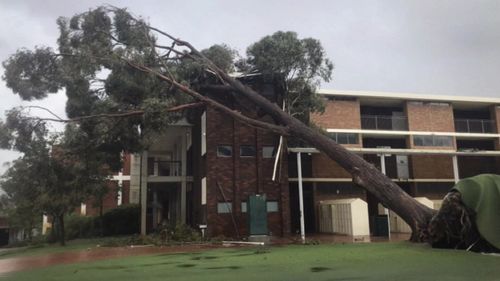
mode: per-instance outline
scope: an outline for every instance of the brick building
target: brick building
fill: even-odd
[[[306,232],[319,232],[318,206],[321,201],[348,198],[360,198],[368,203],[368,211],[370,218],[380,213],[378,201],[361,188],[353,184],[350,175],[336,163],[307,145],[296,146],[290,145],[279,161],[275,161],[280,140],[279,136],[249,127],[211,108],[194,110],[190,117],[171,126],[141,154],[127,155],[124,170],[114,178],[113,185],[121,186],[119,200],[112,196],[108,199],[109,207],[120,204],[140,203],[142,207],[142,233],[149,233],[162,223],[182,222],[203,229],[210,236],[246,236],[250,234],[249,201],[252,196],[265,195],[267,233],[279,236],[300,232],[299,183],[302,182],[305,228]],[[320,90],[319,94],[325,98],[326,106],[325,114],[313,114],[310,119],[324,129],[335,140],[379,168],[411,196],[437,200],[442,198],[458,179],[482,173],[500,173],[500,99],[494,98],[418,95],[408,94]],[[280,104],[279,90],[262,82],[258,90],[271,100]],[[245,106],[245,102],[228,98],[224,103],[260,118],[267,118]],[[301,176],[299,179],[297,160],[300,152]]]

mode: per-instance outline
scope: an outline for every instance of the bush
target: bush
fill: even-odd
[[[177,224],[172,233],[171,234],[170,239],[174,241],[181,242],[187,242],[200,241],[201,237],[199,233],[195,230],[189,226],[184,224]]]
[[[107,236],[120,235],[126,235],[135,234],[140,232],[140,206],[136,204],[131,204],[127,205],[122,205],[116,208],[112,209],[108,211],[103,214],[102,222],[103,230],[103,235]],[[100,218],[96,218],[97,221]]]
[[[96,236],[98,229],[96,225],[95,226],[95,221],[94,217],[83,216],[76,214],[71,214],[66,217],[65,222],[65,235],[67,240],[70,240],[80,238],[88,238]]]

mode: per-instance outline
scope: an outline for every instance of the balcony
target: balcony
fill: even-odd
[[[380,130],[391,130],[404,131],[408,130],[407,122],[407,118],[404,116],[400,116],[378,115],[361,115],[361,129]]]
[[[455,123],[455,132],[474,133],[493,133],[494,123],[493,121],[486,119],[455,119],[454,123]]]
[[[150,161],[150,162],[148,166],[148,175],[151,176],[160,176],[162,177],[167,176],[171,177],[180,176],[181,174],[181,161]]]

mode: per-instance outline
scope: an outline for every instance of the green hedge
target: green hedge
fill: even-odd
[[[82,216],[78,214],[71,214],[66,217],[65,222],[65,235],[67,240],[70,240],[80,238],[88,238],[96,236],[99,229],[95,222],[95,218],[93,217]]]
[[[103,236],[122,235],[126,235],[135,234],[140,232],[140,206],[136,204],[130,204],[126,205],[123,205],[105,212],[103,215]],[[100,218],[96,217],[96,221]]]
[[[83,216],[76,214],[68,215],[65,220],[65,234],[67,240],[82,238],[89,238],[103,235],[106,236],[112,236],[136,234],[140,232],[140,206],[136,204],[128,204],[106,211],[103,215],[101,222],[99,217]]]

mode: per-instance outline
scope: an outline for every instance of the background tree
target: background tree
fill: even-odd
[[[110,173],[108,166],[102,163],[113,163],[113,159],[107,159],[108,153],[100,154],[96,152],[96,146],[86,143],[95,148],[87,150],[81,150],[84,140],[77,126],[67,125],[64,135],[49,134],[44,121],[24,115],[22,109],[13,109],[8,114],[6,122],[0,124],[2,132],[10,132],[1,138],[2,148],[16,149],[22,153],[21,157],[15,161],[2,178],[1,186],[6,192],[6,197],[11,207],[9,217],[15,221],[22,223],[23,228],[29,231],[40,221],[42,214],[50,215],[54,220],[54,231],[61,244],[65,245],[65,235],[64,218],[82,203],[99,190],[100,192]]]
[[[286,95],[285,99],[286,105],[286,111],[293,117],[305,122],[309,122],[309,114],[312,112],[324,112],[324,105],[322,99],[316,93],[317,89],[322,81],[327,82],[331,80],[333,65],[326,56],[323,48],[318,40],[311,38],[298,39],[296,32],[284,32],[280,31],[268,36],[266,36],[250,46],[247,50],[246,68],[252,70],[257,71],[269,79],[278,76],[283,81]]]
[[[6,193],[2,195],[0,206],[7,216],[10,227],[25,230],[28,240],[31,241],[33,232],[39,229],[42,213],[39,202],[39,197],[40,191],[37,178],[45,176],[33,174],[34,170],[29,162],[18,158],[0,179],[0,187]]]
[[[33,51],[21,50],[4,62],[5,73],[4,78],[11,89],[25,99],[40,98],[64,88],[68,97],[67,112],[71,120],[57,120],[63,122],[79,122],[81,130],[93,138],[116,142],[110,149],[134,151],[141,148],[141,141],[156,129],[162,129],[179,117],[178,109],[184,109],[203,104],[218,110],[247,125],[300,139],[323,152],[351,174],[355,183],[366,189],[409,224],[413,231],[412,240],[421,241],[427,238],[427,225],[435,212],[413,199],[372,165],[290,114],[303,118],[307,115],[300,107],[304,98],[312,103],[304,105],[319,110],[313,90],[318,81],[330,79],[332,65],[324,56],[322,46],[313,39],[297,39],[294,33],[278,33],[266,38],[249,48],[246,69],[253,69],[263,73],[265,77],[277,75],[287,78],[285,101],[288,105],[288,110],[284,111],[251,88],[229,75],[221,62],[210,60],[211,53],[222,54],[222,52],[199,51],[190,44],[150,25],[142,19],[134,17],[124,9],[107,6],[95,9],[75,16],[70,19],[59,18],[58,23],[60,30],[59,53],[43,47]],[[230,108],[216,98],[205,94],[202,88],[207,85],[226,89],[225,94],[244,100],[274,121],[268,122],[245,115]],[[281,49],[280,42],[291,44],[283,49],[287,55],[281,56],[279,60],[267,62],[271,57],[264,54]],[[100,117],[108,118],[111,122],[94,121]],[[103,137],[98,132],[103,126],[106,133]],[[225,58],[229,57],[218,55],[214,58]]]

